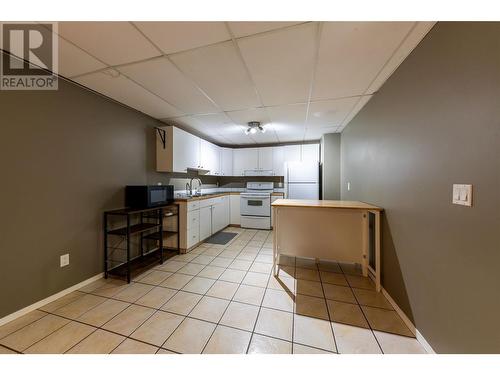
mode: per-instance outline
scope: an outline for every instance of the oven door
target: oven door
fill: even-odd
[[[259,216],[270,217],[270,196],[257,196],[247,195],[241,194],[240,199],[240,215],[245,216]]]

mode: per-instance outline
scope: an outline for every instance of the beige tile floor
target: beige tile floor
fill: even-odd
[[[188,254],[179,255],[140,274],[129,285],[117,279],[100,280],[28,314],[0,327],[0,354],[13,353],[243,353],[321,354],[336,353],[426,353],[383,295],[375,291],[373,283],[360,275],[359,268],[334,262],[319,262],[303,258],[281,257],[278,279],[272,276],[272,232],[226,228],[239,234],[227,245],[202,244]]]

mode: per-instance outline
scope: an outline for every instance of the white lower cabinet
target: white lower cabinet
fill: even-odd
[[[209,237],[212,233],[212,206],[208,206],[206,207],[200,208],[199,214],[200,218],[199,230],[200,236],[200,241],[201,241]]]
[[[199,227],[193,227],[187,231],[187,248],[189,248],[195,245],[200,241],[199,234]]]
[[[238,194],[233,194],[229,196],[230,198],[230,224],[236,225],[240,225],[240,195]]]
[[[231,198],[234,197],[235,201],[233,205],[238,211],[238,223],[239,221],[239,195],[227,195],[206,199],[202,199],[185,203],[181,203],[180,209],[181,215],[180,214],[181,248],[186,250],[191,248],[226,227],[231,223]]]

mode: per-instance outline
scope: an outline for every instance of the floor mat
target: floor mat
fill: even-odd
[[[224,245],[226,244],[234,238],[237,234],[238,233],[226,232],[219,232],[205,240],[204,242],[213,244]]]

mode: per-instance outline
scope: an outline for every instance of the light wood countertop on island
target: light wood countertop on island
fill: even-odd
[[[383,209],[379,207],[362,202],[358,201],[329,200],[313,200],[291,199],[279,199],[272,203],[272,207],[300,207],[323,208],[335,208],[356,209],[382,211]]]
[[[383,208],[360,201],[327,200],[278,199],[271,204],[274,215],[273,234],[273,266],[275,275],[280,271],[277,266],[280,254],[296,257],[315,258],[317,262],[321,259],[331,261],[360,264],[363,276],[369,276],[374,279],[377,292],[381,290],[380,277],[380,216]]]

